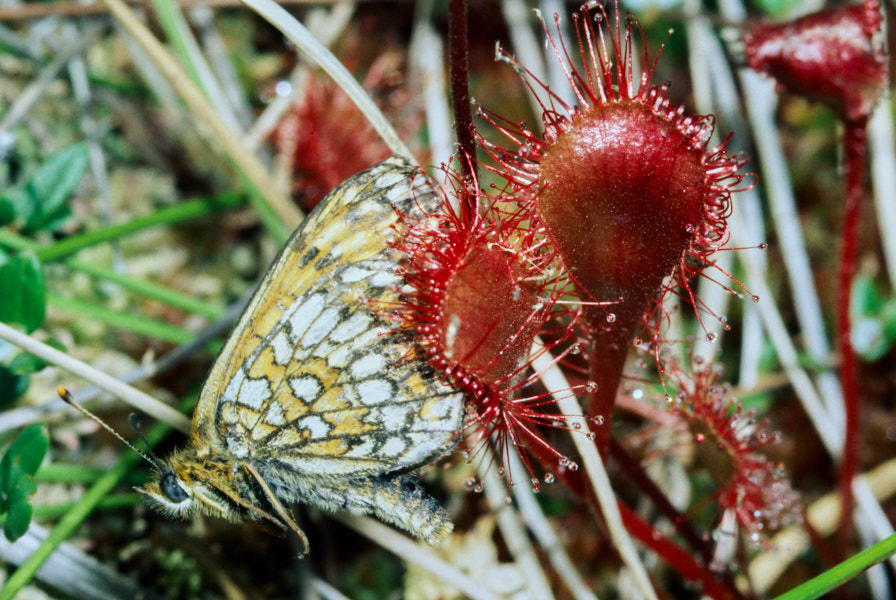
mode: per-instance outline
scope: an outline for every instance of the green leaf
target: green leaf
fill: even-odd
[[[0,499],[7,512],[4,524],[4,533],[11,542],[23,535],[27,529],[33,513],[31,498],[37,489],[32,477],[41,464],[49,446],[49,438],[45,425],[37,423],[24,428],[0,460]]]
[[[881,318],[884,324],[884,336],[891,345],[896,339],[896,299],[888,299],[885,303],[880,312]]]
[[[4,198],[11,208],[13,215],[13,222],[16,222],[20,228],[31,219],[36,212],[37,208],[30,196],[21,189],[17,188],[12,188],[5,191]]]
[[[14,542],[25,534],[30,524],[33,513],[33,508],[30,502],[17,502],[11,506],[6,516],[3,526],[4,535],[10,542]]]
[[[32,251],[24,251],[0,267],[0,321],[21,324],[30,333],[39,327],[43,321],[46,307],[46,285],[41,264]]]
[[[23,473],[20,473],[13,483],[7,495],[8,503],[11,508],[19,504],[27,503],[30,498],[37,490],[36,485],[30,476]]]
[[[884,296],[871,277],[858,275],[853,282],[850,294],[851,338],[854,350],[863,360],[871,362],[878,360],[888,353],[896,338],[896,300]]]
[[[45,229],[52,230],[59,226],[63,220],[69,216],[70,212],[67,200],[80,181],[88,164],[88,152],[86,144],[78,143],[63,149],[50,156],[32,175],[24,187],[24,191],[35,210],[27,219],[24,232],[29,233]]]
[[[33,355],[23,351],[4,341],[0,341],[0,382],[0,409],[19,398],[27,391],[30,380],[30,375],[39,371],[48,366],[45,361]],[[45,344],[64,352],[66,348],[62,343],[54,339],[48,339]]]
[[[45,426],[40,423],[35,423],[23,429],[15,440],[10,446],[0,461],[0,492],[11,492],[17,474],[33,475],[39,467],[47,451],[49,444],[49,437]]]
[[[16,212],[14,204],[5,196],[0,196],[0,226],[4,226],[14,221],[16,217]]]
[[[876,315],[882,308],[883,300],[877,286],[872,278],[863,275],[859,275],[854,278],[850,295],[850,312],[853,318],[862,315]]]
[[[27,390],[29,385],[30,379],[28,375],[17,373],[5,365],[0,364],[0,408],[4,407],[22,396]]]
[[[878,360],[887,353],[892,342],[885,337],[884,325],[880,319],[873,316],[861,315],[851,321],[850,337],[853,348],[857,355],[866,361],[873,362]]]
[[[4,533],[9,541],[14,541],[22,536],[27,530],[33,514],[33,508],[30,499],[37,490],[36,486],[30,477],[22,475],[18,478],[9,493],[7,499],[8,510],[4,524]]]

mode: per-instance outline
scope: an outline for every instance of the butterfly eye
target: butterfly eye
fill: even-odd
[[[182,502],[188,498],[188,495],[178,482],[176,476],[171,472],[167,472],[162,475],[160,482],[161,489],[166,498],[176,503]]]

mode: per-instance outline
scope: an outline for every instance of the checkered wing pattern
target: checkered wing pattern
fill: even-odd
[[[410,215],[431,212],[437,201],[426,180],[405,161],[394,157],[350,179],[335,189],[295,232],[267,274],[210,373],[194,415],[193,432],[212,437],[193,442],[207,444],[240,460],[259,460],[275,471],[335,479],[377,475],[421,465],[443,453],[462,424],[462,395],[444,384],[419,360],[400,360],[410,348],[390,333],[391,323],[371,310],[371,303],[393,302],[403,281],[396,273],[401,257],[386,244],[396,236],[397,210]]]

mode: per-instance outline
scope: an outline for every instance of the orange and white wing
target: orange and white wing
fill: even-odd
[[[372,311],[369,303],[395,302],[402,281],[398,273],[400,254],[387,245],[396,235],[397,210],[410,215],[435,211],[437,200],[426,179],[402,159],[394,157],[352,177],[332,191],[295,232],[270,269],[214,365],[200,397],[193,423],[194,444],[207,444],[238,459],[262,458],[271,466],[301,473],[341,476],[374,475],[418,466],[442,454],[455,438],[463,420],[463,394],[441,383],[421,359],[401,360],[411,348],[390,332],[395,325]]]

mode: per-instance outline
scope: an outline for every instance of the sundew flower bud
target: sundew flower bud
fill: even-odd
[[[544,250],[544,243],[520,227],[525,211],[508,211],[483,194],[475,193],[449,177],[450,194],[444,194],[443,211],[418,220],[402,217],[400,241],[394,245],[408,257],[401,273],[405,282],[400,303],[382,309],[397,322],[398,330],[415,342],[417,348],[437,374],[468,394],[468,423],[463,434],[474,449],[494,437],[504,463],[511,448],[518,452],[534,481],[534,474],[524,447],[541,457],[545,451],[557,461],[571,464],[541,436],[538,425],[566,427],[564,417],[550,412],[554,400],[545,395],[523,397],[521,392],[537,379],[537,374],[528,373],[534,339],[550,321],[555,324],[546,352],[564,340],[571,326],[572,314],[555,306],[563,285]],[[461,205],[476,206],[470,223],[453,208],[450,200],[459,198]]]
[[[746,56],[751,69],[773,76],[779,84],[793,92],[828,105],[844,118],[852,120],[869,116],[888,83],[887,60],[882,39],[880,5],[873,1],[857,6],[849,6],[827,9],[784,24],[757,24],[744,39]]]

